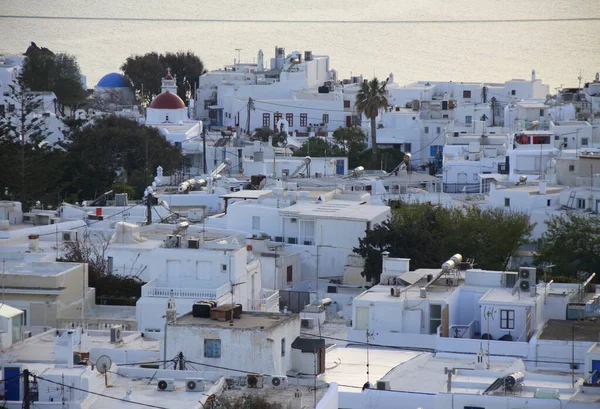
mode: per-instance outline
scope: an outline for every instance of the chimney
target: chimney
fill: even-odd
[[[69,368],[73,368],[74,362],[74,341],[73,339],[74,335],[74,331],[70,330],[67,333],[67,367]]]
[[[37,234],[32,234],[28,236],[29,240],[29,251],[32,252],[38,252],[39,250],[39,235]]]

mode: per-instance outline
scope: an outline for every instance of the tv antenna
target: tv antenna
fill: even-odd
[[[110,357],[106,355],[102,355],[97,359],[96,364],[96,368],[99,373],[104,375],[105,381],[105,386],[108,386],[107,375],[112,365],[112,361]]]

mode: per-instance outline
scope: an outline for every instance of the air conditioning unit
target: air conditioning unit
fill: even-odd
[[[288,378],[285,376],[273,376],[271,379],[271,386],[275,389],[287,389],[289,385]]]
[[[389,391],[391,389],[389,380],[379,380],[378,382],[377,380],[376,389],[379,390],[385,390]]]
[[[110,328],[110,342],[113,343],[117,343],[122,342],[122,327],[121,325],[117,325]]]
[[[536,267],[519,267],[519,289],[523,292],[529,292],[532,285],[535,285],[536,281]]]
[[[314,322],[313,318],[302,318],[301,321],[301,328],[306,329],[310,329],[314,328]]]
[[[191,249],[199,249],[200,245],[200,240],[198,239],[188,239],[188,248]]]
[[[157,386],[157,390],[160,391],[174,391],[175,389],[175,383],[174,379],[159,378],[158,381]]]
[[[246,387],[249,388],[262,389],[264,384],[264,382],[263,375],[259,374],[248,374],[246,378]]]
[[[396,297],[400,297],[401,292],[399,288],[395,287],[391,287],[390,291],[390,295]]]
[[[32,337],[32,332],[30,331],[23,331],[23,339],[27,339]]]
[[[62,241],[65,242],[73,242],[77,241],[77,231],[72,230],[62,231]]]
[[[203,379],[186,378],[186,391],[189,392],[203,392],[204,388]]]
[[[296,223],[297,222],[297,218],[292,218],[290,219],[291,223]]]

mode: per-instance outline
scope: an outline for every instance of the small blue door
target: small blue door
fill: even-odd
[[[4,396],[7,401],[20,401],[20,395],[20,368],[4,368],[4,379],[7,381],[4,381]]]
[[[600,380],[600,360],[592,360],[592,372],[595,371],[596,371],[592,378],[592,382],[593,384],[597,384]]]
[[[344,175],[345,168],[344,165],[344,160],[339,160],[339,158],[336,162],[336,174],[340,175]]]

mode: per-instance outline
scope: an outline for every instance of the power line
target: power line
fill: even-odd
[[[408,351],[438,353],[445,353],[467,355],[473,355],[476,353],[456,351],[441,351],[429,348],[408,347],[377,344],[370,343],[359,341],[348,341],[347,339],[325,336],[321,336],[309,333],[300,333],[300,335],[313,337],[314,338],[321,338],[346,342],[350,345],[368,345],[371,347],[378,347],[382,348],[406,351]],[[519,359],[524,362],[531,362],[542,363],[559,364],[570,365],[571,361],[567,362],[543,360],[537,359],[524,359],[518,356],[513,355],[489,354],[492,356],[503,357],[507,357]],[[577,364],[583,364],[583,362],[574,362]]]
[[[261,24],[270,23],[293,24],[377,24],[396,25],[403,24],[407,25],[420,24],[479,24],[483,23],[492,24],[515,23],[537,23],[560,22],[577,22],[600,21],[600,17],[577,17],[555,18],[539,18],[535,19],[531,18],[513,19],[482,19],[438,20],[313,20],[255,19],[217,19],[195,18],[137,17],[105,17],[83,16],[45,16],[41,15],[37,16],[17,15],[0,15],[0,18],[11,19],[58,20],[106,21],[160,22],[221,23],[252,23]]]

